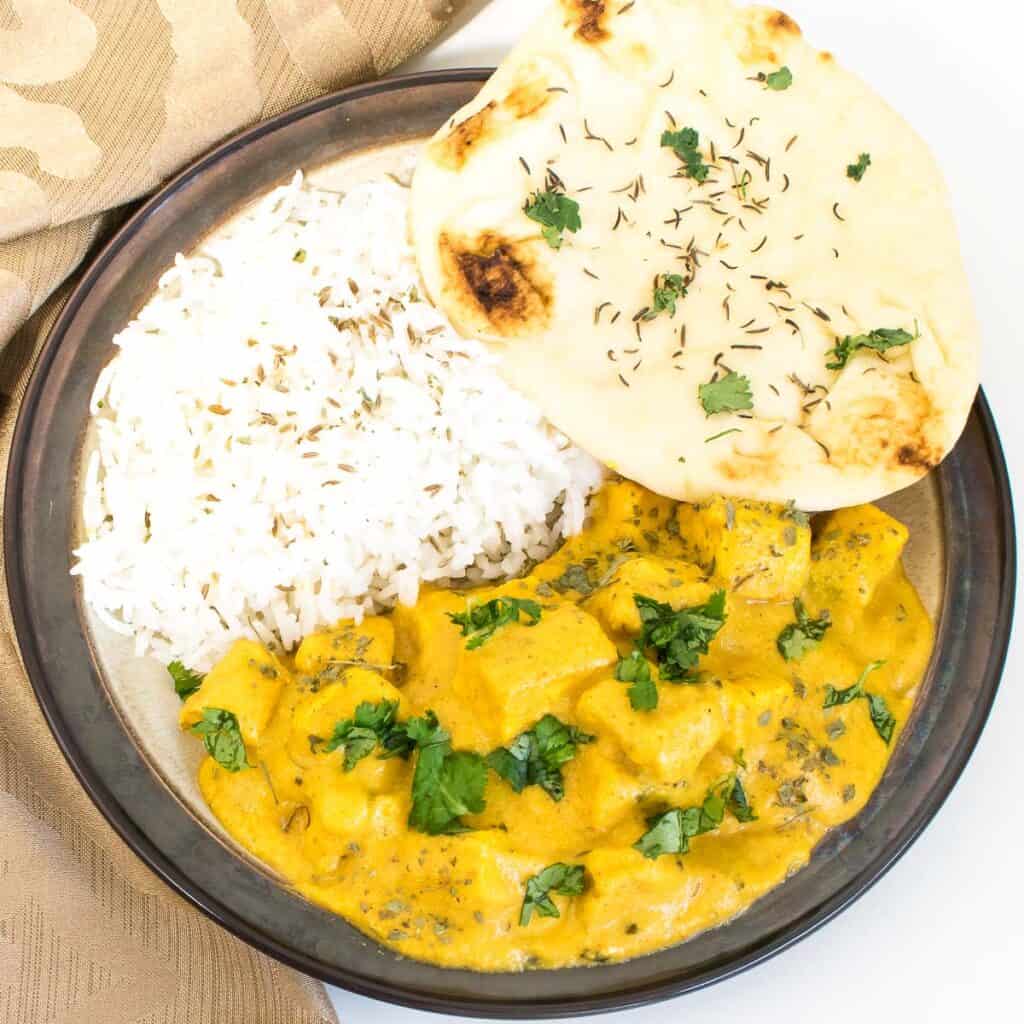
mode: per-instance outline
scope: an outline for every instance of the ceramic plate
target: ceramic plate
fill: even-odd
[[[763,960],[822,925],[876,881],[923,829],[949,793],[978,739],[996,690],[1008,640],[1015,574],[1014,528],[1005,466],[989,408],[980,394],[959,446],[929,478],[881,504],[912,528],[906,567],[938,623],[936,646],[920,698],[878,789],[861,816],[829,834],[807,866],[732,922],[665,951],[620,964],[531,972],[528,977],[444,969],[403,958],[293,893],[231,842],[204,808],[194,780],[200,747],[176,730],[177,702],[160,669],[133,657],[129,646],[90,620],[69,570],[77,532],[78,482],[88,445],[88,401],[98,374],[113,353],[110,340],[143,305],[164,268],[250,200],[287,180],[298,166],[343,185],[408,154],[474,94],[489,72],[468,69],[389,80],[324,97],[251,128],[199,160],[142,207],[92,263],[56,323],[40,358],[18,420],[8,472],[4,539],[11,606],[26,667],[50,726],[79,779],[110,822],[148,865],[200,909],[252,945],[311,975],[367,995],[425,1009],[493,1017],[549,1017],[635,1006],[707,985]]]

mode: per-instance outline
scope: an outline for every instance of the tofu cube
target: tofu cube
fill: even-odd
[[[703,757],[715,747],[725,728],[721,691],[713,685],[659,683],[659,704],[654,712],[634,711],[630,705],[627,685],[609,676],[588,689],[577,702],[576,717],[586,731],[614,740],[624,755],[657,782],[670,784],[693,778]]]
[[[567,768],[567,778],[571,779],[570,785],[585,795],[585,812],[590,827],[599,832],[604,832],[613,827],[632,810],[643,787],[637,777],[598,750],[597,745],[589,745],[581,750]]]
[[[815,589],[827,604],[844,600],[860,607],[868,606],[880,583],[889,577],[897,566],[908,537],[908,530],[903,524],[872,505],[862,505],[833,511],[817,526],[811,555],[812,561],[811,580]]]
[[[694,880],[682,871],[676,858],[645,859],[632,847],[600,847],[583,857],[589,884],[580,904],[580,913],[588,935],[613,949],[618,945],[626,924],[645,934],[664,933],[674,918],[683,913],[690,901]]]
[[[720,742],[723,752],[731,755],[740,749],[752,749],[768,743],[778,735],[782,719],[795,712],[800,703],[795,696],[790,682],[775,676],[752,675],[727,682],[723,685],[722,694],[726,724]]]
[[[202,719],[204,708],[219,708],[236,715],[242,740],[251,747],[258,743],[274,711],[288,675],[287,669],[266,647],[254,641],[241,639],[235,642],[226,654],[205,677],[200,688],[187,699],[181,708],[179,720],[181,728],[186,731]]]
[[[380,674],[365,669],[351,668],[343,672],[338,679],[301,698],[295,706],[291,730],[287,742],[288,754],[298,765],[308,767],[321,763],[328,757],[335,763],[344,757],[340,749],[327,755],[317,751],[317,739],[326,740],[330,738],[337,723],[352,717],[359,704],[365,702],[376,704],[384,700],[399,702],[398,714],[403,717],[407,712],[400,692]]]
[[[391,665],[394,651],[394,630],[390,620],[382,617],[368,617],[358,626],[350,620],[343,621],[331,629],[319,631],[308,636],[299,645],[295,658],[296,669],[302,674],[315,675],[331,664],[337,664],[343,667],[345,662],[360,662],[379,671],[383,667]]]
[[[675,610],[704,604],[715,590],[705,581],[703,571],[695,564],[679,560],[644,557],[637,557],[621,565],[607,584],[585,602],[584,606],[610,633],[633,637],[641,631],[642,624],[633,596],[640,594],[671,605]]]
[[[680,534],[686,548],[709,573],[713,581],[749,600],[790,601],[799,594],[807,582],[810,566],[811,531],[809,526],[783,504],[716,497],[700,504],[679,503],[677,517]]]
[[[607,483],[597,498],[604,503],[603,516],[599,517],[601,521],[618,528],[630,526],[645,529],[662,524],[669,518],[674,503],[671,499],[662,497],[629,480],[622,479]]]
[[[453,687],[466,701],[481,701],[481,712],[489,710],[497,741],[504,744],[532,725],[546,713],[552,711],[592,675],[617,661],[617,650],[595,618],[571,603],[547,609],[536,625],[510,624],[498,629],[484,644],[472,651],[463,650]]]

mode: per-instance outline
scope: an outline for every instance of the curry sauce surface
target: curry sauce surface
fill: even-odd
[[[238,641],[182,708],[182,725],[189,728],[209,706],[235,713],[251,767],[232,773],[207,756],[198,774],[202,794],[229,834],[301,892],[404,955],[445,965],[493,971],[599,962],[652,952],[730,919],[803,865],[826,830],[854,816],[871,796],[908,715],[932,649],[933,627],[900,562],[906,527],[871,505],[820,516],[813,526],[784,506],[740,501],[677,504],[627,482],[612,482],[594,499],[586,528],[524,578],[472,591],[426,590],[415,606],[312,635],[287,659],[249,641]],[[345,772],[342,749],[327,754],[317,742],[365,701],[398,700],[400,718],[434,711],[457,749],[489,754],[550,713],[594,736],[564,767],[565,793],[557,802],[537,785],[518,792],[490,771],[484,812],[464,818],[465,834],[432,836],[409,829],[414,759],[365,757]],[[678,609],[703,604],[718,588],[727,591],[726,621],[700,662],[697,683],[658,682],[658,708],[637,712],[614,670],[641,628],[633,595],[642,594]],[[688,853],[647,859],[634,846],[654,813],[700,805],[710,787],[732,772],[740,779],[757,820],[742,822],[727,814],[716,829],[691,839]],[[473,651],[448,614],[501,595],[535,599],[543,607],[540,622],[507,624]],[[519,923],[526,880],[554,861],[584,865],[583,894],[553,897],[560,914]],[[832,623],[818,646],[796,662],[782,658],[776,638],[793,620],[796,596],[814,616],[827,609]],[[866,699],[824,709],[827,687],[847,688],[876,660],[868,689],[883,697],[897,724],[888,746],[872,723]]]

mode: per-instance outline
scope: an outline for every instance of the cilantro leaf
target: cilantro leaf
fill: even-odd
[[[578,203],[562,193],[547,189],[536,191],[527,201],[523,209],[527,217],[542,225],[542,233],[549,246],[557,250],[561,248],[563,241],[563,232],[567,230],[573,234],[582,227]]]
[[[793,77],[790,69],[784,65],[779,68],[775,71],[759,77],[764,83],[767,88],[777,91],[782,91],[787,89],[792,85]]]
[[[875,661],[866,666],[855,684],[843,690],[837,690],[831,685],[827,686],[823,709],[847,704],[862,698],[868,701],[871,720],[878,734],[888,746],[890,742],[897,722],[889,710],[885,699],[880,695],[872,694],[865,690],[864,684],[868,676],[883,665],[883,661]]]
[[[673,809],[647,819],[648,829],[633,846],[646,858],[653,859],[665,854],[683,854],[689,851],[689,839],[700,833],[700,808],[693,807],[685,809]]]
[[[847,176],[855,181],[860,182],[864,174],[872,162],[870,154],[861,152],[856,163],[847,166]]]
[[[884,698],[880,695],[870,694],[865,694],[868,701],[871,720],[878,734],[887,745],[890,743],[896,723],[895,717],[891,713]]]
[[[644,321],[656,318],[660,312],[667,311],[670,317],[675,317],[677,300],[687,296],[687,290],[682,275],[670,274],[658,274],[654,280],[652,302],[643,317]]]
[[[650,666],[640,649],[635,649],[626,657],[620,657],[615,670],[615,678],[623,682],[631,682],[628,692],[632,709],[639,711],[653,711],[658,705],[658,692],[650,671]]]
[[[469,638],[465,646],[467,650],[474,650],[490,639],[499,627],[519,621],[520,614],[524,614],[530,620],[525,624],[532,627],[540,621],[542,611],[540,606],[536,601],[511,597],[500,597],[479,605],[468,604],[465,612],[447,614],[453,623],[462,627],[462,635]]]
[[[920,336],[918,332],[913,335],[901,328],[878,328],[866,334],[848,335],[836,343],[835,347],[829,350],[825,355],[834,354],[834,360],[826,363],[827,369],[838,370],[844,368],[853,354],[861,349],[868,349],[879,352],[884,352],[891,348],[909,344]]]
[[[491,752],[486,759],[488,766],[507,782],[516,793],[520,793],[529,785],[531,744],[528,739],[524,741],[528,734],[523,733],[508,748],[500,747]]]
[[[573,726],[567,726],[553,715],[547,714],[536,723],[532,729],[519,735],[508,748],[500,747],[487,756],[487,764],[519,794],[527,785],[539,785],[556,803],[564,797],[564,783],[561,766],[575,757],[578,747],[592,741],[594,737]]]
[[[425,716],[411,718],[405,724],[405,732],[410,742],[415,744],[418,752],[412,784],[412,805],[408,820],[410,828],[432,835],[452,834],[466,830],[460,821],[461,815],[480,812],[485,808],[486,764],[480,755],[464,751],[453,752],[449,733],[441,727],[435,715],[428,711]]]
[[[826,688],[826,696],[823,705],[824,709],[847,704],[865,695],[864,683],[869,675],[881,667],[885,663],[879,660],[868,664],[864,669],[855,684],[843,690],[837,690],[830,683]]]
[[[819,618],[813,619],[809,616],[801,600],[797,597],[793,603],[796,622],[787,625],[780,633],[777,639],[777,647],[782,657],[787,661],[799,660],[818,646],[831,624],[830,616],[827,609],[822,611]]]
[[[654,650],[661,679],[667,681],[691,681],[700,655],[708,653],[708,645],[725,622],[725,590],[718,590],[702,605],[676,611],[670,605],[639,594],[633,594],[642,624],[642,632],[636,643],[639,651]]]
[[[560,912],[551,898],[552,893],[568,896],[579,895],[584,891],[584,865],[558,862],[545,867],[539,874],[530,877],[527,881],[519,922],[522,927],[528,925],[535,910],[539,916],[552,917],[560,917]]]
[[[188,668],[180,661],[174,660],[167,665],[167,669],[173,681],[175,691],[179,697],[183,701],[197,691],[205,677]]]
[[[702,160],[699,148],[699,134],[695,129],[687,127],[676,131],[666,130],[662,133],[660,141],[661,147],[671,147],[676,155],[684,164],[686,175],[699,182],[705,182],[710,168]]]
[[[757,820],[757,816],[750,805],[746,792],[738,775],[734,774],[726,778],[725,793],[726,806],[738,822],[745,823]]]
[[[752,395],[749,377],[730,371],[725,376],[700,385],[698,389],[698,397],[707,416],[725,412],[732,412],[753,409]]]
[[[730,773],[709,788],[701,805],[672,809],[647,819],[648,829],[633,846],[649,860],[665,854],[684,854],[688,852],[690,838],[716,830],[723,821],[727,809],[741,824],[757,820],[738,775]]]
[[[408,756],[412,748],[405,728],[396,722],[398,701],[383,700],[375,704],[363,701],[357,706],[354,716],[336,723],[332,735],[322,747],[322,753],[329,753],[341,747],[345,748],[343,767],[346,772],[351,771],[359,761],[370,755],[379,743],[384,749],[381,757]]]
[[[206,707],[203,711],[203,717],[191,726],[190,731],[203,739],[205,748],[211,757],[227,771],[234,772],[250,767],[246,754],[245,745],[240,733],[238,720],[234,713],[220,708]]]

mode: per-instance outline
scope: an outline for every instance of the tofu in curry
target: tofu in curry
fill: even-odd
[[[694,505],[663,499],[632,483],[616,480],[594,497],[586,528],[524,577],[474,590],[425,590],[415,605],[310,635],[289,658],[243,639],[187,695],[180,721],[207,745],[199,776],[202,795],[229,834],[301,893],[407,957],[491,972],[620,960],[657,950],[729,920],[805,864],[826,831],[857,814],[871,796],[909,714],[932,648],[932,625],[901,565],[906,527],[871,505],[809,519],[788,506],[718,499]]]

